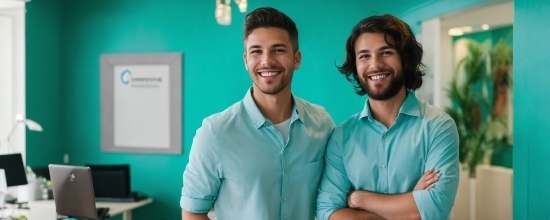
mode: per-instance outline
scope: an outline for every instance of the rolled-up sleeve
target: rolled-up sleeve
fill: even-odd
[[[323,177],[319,188],[319,192],[317,202],[317,218],[321,220],[327,220],[333,212],[339,209],[347,207],[347,195],[350,191],[351,184],[347,176],[342,158],[341,139],[342,141],[341,130],[338,129],[333,132],[328,142],[325,158],[325,165]]]
[[[440,171],[441,175],[434,188],[429,190],[425,190],[413,191],[413,196],[419,210],[422,219],[447,219],[454,203],[459,181],[459,167],[458,152],[459,140],[457,128],[453,120],[447,116],[433,127],[433,131],[435,131],[431,145],[429,149],[424,173],[428,169],[432,167]]]
[[[180,202],[180,207],[188,212],[197,213],[208,213],[212,207],[217,196],[221,184],[222,172],[222,162],[219,153],[219,146],[215,135],[211,125],[207,120],[204,120],[202,125],[197,131],[192,144],[188,163],[183,175],[183,184]]]

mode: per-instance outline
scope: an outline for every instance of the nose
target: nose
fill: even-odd
[[[261,59],[261,65],[265,67],[267,67],[272,66],[274,62],[273,55],[270,53],[264,53],[264,54]]]
[[[383,63],[380,57],[376,56],[378,55],[373,55],[370,60],[370,69],[375,70],[377,70],[383,67]]]

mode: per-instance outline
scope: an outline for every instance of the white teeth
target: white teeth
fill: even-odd
[[[376,76],[372,76],[371,79],[376,80],[382,79],[387,77],[387,75],[374,75]]]
[[[261,74],[260,72],[261,76],[265,77],[274,76],[278,74],[280,72],[261,72]]]

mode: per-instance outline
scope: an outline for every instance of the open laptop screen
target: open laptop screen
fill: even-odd
[[[7,185],[8,187],[13,186],[24,185],[28,184],[21,154],[12,154],[0,155],[0,169],[4,169],[5,171]]]

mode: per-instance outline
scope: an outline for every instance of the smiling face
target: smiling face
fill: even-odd
[[[378,100],[387,100],[393,97],[400,91],[405,90],[404,75],[402,68],[402,61],[400,56],[396,49],[393,45],[395,45],[394,39],[388,35],[385,41],[383,33],[363,33],[358,38],[355,44],[356,66],[360,85],[371,99]]]
[[[301,55],[300,51],[294,51],[288,32],[280,28],[268,27],[270,28],[258,28],[252,31],[245,40],[245,46],[246,50],[244,56],[245,65],[254,83],[254,92],[258,91],[264,94],[271,95],[277,94],[282,91],[286,91],[290,92],[290,86],[294,70],[299,68],[301,60]]]

